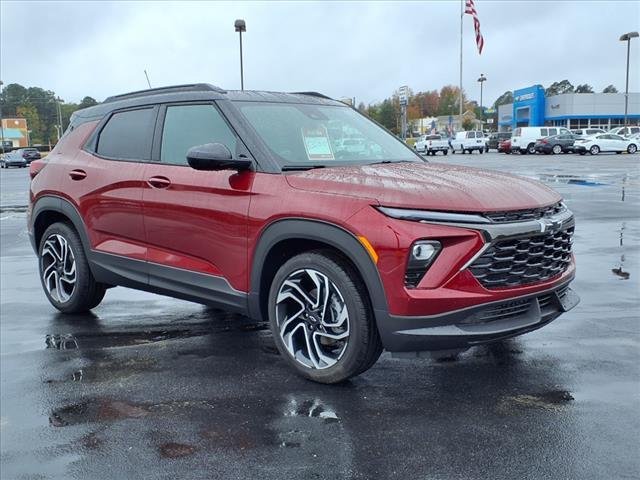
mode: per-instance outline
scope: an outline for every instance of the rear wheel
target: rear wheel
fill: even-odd
[[[562,153],[562,149],[561,145],[554,145],[552,149],[553,154],[558,154]]]
[[[535,147],[534,143],[530,143],[527,148],[527,153],[532,155],[536,153]]]
[[[40,278],[45,294],[52,305],[63,313],[80,313],[85,312],[97,306],[104,297],[106,289],[105,285],[96,282],[89,267],[80,238],[75,230],[66,223],[54,223],[44,232],[39,248],[39,264]]]
[[[448,150],[444,150],[443,152],[443,156],[444,154],[445,156],[448,154]]]
[[[322,383],[338,383],[367,370],[378,358],[383,349],[374,320],[368,296],[361,279],[347,261],[333,251],[319,250],[297,255],[286,262],[276,273],[269,292],[269,316],[270,324],[277,347],[285,360],[301,375],[311,380]]]
[[[597,145],[593,145],[589,150],[590,154],[593,155],[597,155],[600,153],[600,149]]]

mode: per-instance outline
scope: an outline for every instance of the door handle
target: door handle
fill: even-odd
[[[80,169],[74,169],[69,172],[69,176],[72,180],[76,181],[83,180],[87,175],[85,171]]]
[[[167,188],[171,185],[171,181],[167,178],[162,176],[155,176],[148,179],[147,182],[151,187],[161,189]]]

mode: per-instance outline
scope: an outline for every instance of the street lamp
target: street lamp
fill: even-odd
[[[243,63],[242,40],[242,33],[246,31],[246,25],[245,21],[241,19],[237,19],[234,24],[235,31],[239,33],[240,49],[240,64],[241,86],[241,90],[244,90],[243,75]]]
[[[483,83],[488,79],[484,76],[485,75],[481,73],[481,74],[477,81],[480,83],[480,88],[481,92],[480,97],[480,107],[481,113],[480,117],[481,125],[481,130],[483,130],[482,126],[483,124],[483,118],[484,114],[483,109]]]
[[[632,38],[637,38],[640,34],[637,32],[630,32],[622,35],[618,40],[627,42],[627,51],[626,74],[626,78],[625,101],[625,109],[624,118],[625,134],[626,132],[628,111],[628,102],[629,80],[629,73],[630,51],[630,42]]]
[[[4,130],[2,116],[2,102],[0,102],[0,123],[1,145],[1,149],[3,154],[5,153],[4,150],[5,145],[4,134]],[[2,93],[2,87],[4,84],[0,79],[0,97]],[[4,101],[4,97],[2,100]]]

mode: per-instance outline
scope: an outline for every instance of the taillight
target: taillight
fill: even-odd
[[[541,143],[546,144],[549,142],[545,139],[543,139],[542,138]]]

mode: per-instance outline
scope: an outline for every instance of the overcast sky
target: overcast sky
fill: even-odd
[[[240,88],[238,34],[233,31],[234,19],[245,18],[248,30],[244,37],[245,88],[281,91],[319,91],[336,98],[353,97],[366,103],[380,101],[404,83],[415,90],[431,90],[459,82],[460,2],[276,2],[138,2],[15,2],[0,1],[1,34],[0,73],[5,85],[13,82],[53,90],[66,101],[78,101],[87,94],[101,101],[109,95],[147,88],[143,70],[147,69],[153,87],[196,82],[212,83],[228,89]],[[464,88],[472,99],[479,99],[478,75],[485,73],[484,104],[492,103],[502,92],[539,83],[546,86],[556,80],[569,79],[573,84],[590,83],[598,92],[612,82],[620,91],[624,91],[626,44],[617,40],[622,33],[640,29],[640,1],[534,1],[528,2],[475,0],[486,45],[481,56],[477,53],[471,16],[464,15]],[[630,91],[640,91],[640,38],[633,42]]]

